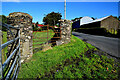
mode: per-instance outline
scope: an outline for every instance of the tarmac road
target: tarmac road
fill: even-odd
[[[73,35],[79,38],[88,43],[89,43],[103,51],[109,54],[114,57],[119,57],[120,59],[120,39],[116,38],[112,38],[108,37],[100,36],[93,35],[81,33],[76,32],[72,32]]]

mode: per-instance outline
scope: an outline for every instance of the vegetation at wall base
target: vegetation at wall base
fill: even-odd
[[[62,45],[53,47],[53,49],[48,50],[44,52],[40,51],[36,53],[34,53],[32,58],[29,61],[22,64],[21,67],[18,77],[19,78],[39,78],[81,78],[88,79],[92,78],[99,79],[117,79],[118,77],[117,69],[118,71],[117,63],[115,63],[113,59],[107,57],[102,55],[100,56],[96,54],[92,53],[92,51],[97,51],[97,49],[93,46],[89,44],[84,42],[78,38],[74,36],[72,36],[71,42],[67,44]],[[88,50],[91,50],[89,53]]]

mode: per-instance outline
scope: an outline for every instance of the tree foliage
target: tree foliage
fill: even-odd
[[[36,28],[38,28],[38,24],[40,23],[36,22],[35,25]]]
[[[94,20],[98,18],[90,17]]]
[[[112,16],[115,18],[119,20],[120,20],[120,16],[118,17],[116,16]]]
[[[4,15],[0,15],[0,21],[3,23],[7,23],[7,17]]]
[[[43,18],[43,21],[46,26],[47,24],[52,25],[52,26],[57,24],[58,23],[60,22],[57,20],[60,20],[62,16],[61,13],[57,12],[59,13],[52,12],[48,14]]]
[[[78,17],[80,18],[76,18],[72,19],[73,22],[77,20],[79,20],[83,17]]]
[[[4,15],[0,15],[0,22],[5,23],[7,23],[7,17]],[[0,27],[0,31],[1,29],[5,31],[6,31],[6,28],[1,26]]]

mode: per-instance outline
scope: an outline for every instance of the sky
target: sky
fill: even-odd
[[[21,2],[22,0],[21,1],[19,0],[17,1],[19,2],[15,2],[18,0],[12,0],[14,2],[12,2],[9,0],[7,2],[7,0],[3,2],[2,3],[2,14],[5,14],[3,15],[8,16],[10,13],[15,12],[22,12],[30,14],[33,18],[33,22],[37,22],[38,21],[41,25],[44,16],[51,12],[57,12],[61,13],[62,17],[63,20],[64,18],[64,2],[54,2],[56,0],[53,0],[53,2],[32,2],[33,1],[31,0],[28,1],[32,1],[30,2]],[[66,13],[66,19],[70,20],[73,19],[77,17],[81,17],[88,16],[96,18],[100,18],[111,15],[116,16],[118,16],[118,3],[117,1],[119,0],[114,0],[114,2],[110,2],[113,0],[109,0],[108,2],[101,2],[102,0],[97,0],[100,1],[100,2],[92,2],[93,1],[95,0],[90,0],[92,1],[90,2],[86,2],[89,0],[80,0],[83,1],[87,1],[85,2],[71,2],[71,0],[69,0],[68,2],[67,0]],[[33,0],[35,1],[36,1],[38,0]],[[76,1],[78,0],[74,0]]]
[[[64,2],[64,0],[0,0],[3,2]],[[65,0],[68,2],[119,2],[120,0]]]

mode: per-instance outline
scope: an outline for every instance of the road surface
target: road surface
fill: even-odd
[[[120,39],[116,38],[105,37],[103,36],[99,36],[87,34],[75,32],[72,32],[73,35],[87,42],[88,43],[89,43],[103,51],[115,57],[119,57],[120,59],[120,52],[119,54],[120,50]]]

